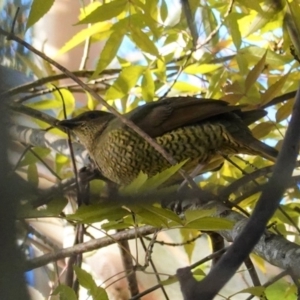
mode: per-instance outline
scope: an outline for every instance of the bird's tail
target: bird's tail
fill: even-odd
[[[260,141],[253,137],[252,141],[249,144],[250,148],[258,155],[260,155],[265,158],[271,161],[275,162],[277,158],[278,154],[278,151],[274,148]]]

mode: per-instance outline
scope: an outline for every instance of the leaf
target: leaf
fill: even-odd
[[[288,101],[281,106],[279,108],[276,113],[276,122],[278,123],[284,120],[290,116],[295,102],[295,99]]]
[[[102,5],[96,8],[93,11],[80,21],[76,24],[85,24],[92,23],[101,22],[112,19],[112,18],[116,17],[124,11],[126,6],[128,2],[127,0],[115,0],[110,2],[109,2]]]
[[[27,177],[28,181],[32,183],[37,187],[39,182],[39,175],[37,169],[37,165],[35,164],[31,164],[28,166],[27,173]]]
[[[91,275],[86,271],[77,266],[74,265],[73,268],[75,272],[80,285],[86,289],[91,291],[91,295],[97,288],[97,286],[94,280]]]
[[[248,293],[258,297],[262,296],[263,292],[265,291],[266,287],[260,286],[254,286],[256,287],[252,287],[246,288],[230,296],[231,297],[238,294],[244,293]]]
[[[93,79],[97,77],[112,61],[115,58],[119,48],[123,40],[124,35],[125,31],[119,30],[121,31],[113,31],[112,33],[106,42],[103,49],[101,53],[94,72],[90,79],[92,80]]]
[[[255,83],[262,72],[265,68],[265,63],[267,54],[267,50],[264,55],[262,57],[257,63],[251,70],[248,74],[246,79],[245,82],[245,91],[247,94],[247,92]]]
[[[26,26],[26,30],[32,26],[42,18],[50,9],[54,3],[54,0],[33,0],[28,18]]]
[[[266,91],[261,97],[261,105],[264,105],[271,101],[274,98],[280,94],[283,87],[286,81],[289,77],[289,73],[283,76],[266,90]]]
[[[162,0],[160,8],[160,15],[163,22],[165,21],[168,15],[168,8],[165,0]]]
[[[185,93],[183,92],[194,93],[200,92],[204,90],[204,88],[200,86],[197,86],[187,83],[188,82],[178,81],[172,87],[180,92]]]
[[[56,288],[52,294],[53,295],[58,295],[61,297],[58,299],[63,300],[77,300],[77,298],[76,294],[74,290],[68,286],[60,284],[57,288]]]
[[[119,191],[121,194],[122,195],[130,195],[137,194],[140,189],[147,180],[148,179],[148,175],[142,172],[139,173],[139,174],[132,182],[125,186],[120,187]]]
[[[270,132],[275,126],[275,124],[273,122],[269,121],[267,122],[262,122],[255,126],[252,130],[252,134],[258,139],[260,139],[268,135]]]
[[[184,166],[184,164],[189,160],[186,160],[171,166],[165,170],[153,176],[146,181],[140,189],[140,192],[146,193],[152,191],[156,189],[164,183],[169,179],[176,173],[180,170],[180,168]]]
[[[32,204],[31,203],[27,203],[18,207],[17,213],[17,217],[21,219],[35,218],[48,217],[58,217],[59,215],[68,203],[67,199],[65,198],[60,197],[56,197],[49,203],[48,203],[46,208],[39,208],[39,210],[33,208]]]
[[[144,73],[141,86],[142,88],[142,95],[144,100],[147,101],[151,101],[154,99],[155,91],[155,86],[151,71],[148,69],[146,69]]]
[[[241,44],[242,40],[241,31],[240,33],[239,25],[237,21],[240,17],[241,19],[241,15],[237,13],[231,13],[226,19],[228,26],[228,28],[231,34],[232,40],[234,44],[237,49],[240,49]]]
[[[57,55],[63,54],[69,51],[80,44],[84,42],[88,38],[92,36],[97,34],[97,37],[99,41],[99,33],[101,33],[101,37],[104,39],[109,33],[109,29],[111,29],[112,24],[110,23],[96,23],[87,28],[85,28],[73,35],[70,40],[66,42],[64,46],[58,51]]]
[[[142,66],[133,65],[122,69],[122,70],[119,76],[115,81],[112,86],[108,89],[105,96],[107,100],[112,100],[124,97],[125,96],[129,93],[132,87],[134,87],[142,73],[143,73],[146,67]]]
[[[156,46],[155,45],[148,36],[148,35],[143,32],[140,28],[131,26],[131,38],[138,47],[143,51],[153,55],[157,57],[159,57],[159,53]]]
[[[188,222],[184,225],[185,228],[189,228],[193,229],[209,231],[222,230],[229,230],[233,228],[233,222],[229,221],[229,220],[211,217],[207,217],[203,218],[199,218],[199,219]]]
[[[191,243],[185,243],[185,242],[190,240],[198,236],[199,236],[199,231],[190,229],[180,228],[180,232],[182,239],[183,244],[184,242],[184,248],[187,255],[190,263],[191,263],[192,255],[196,245],[195,242]]]
[[[67,215],[67,219],[77,221],[84,224],[88,223],[92,223],[99,222],[105,220],[112,220],[114,221],[122,218],[129,214],[127,210],[122,208],[119,204],[114,204],[104,203],[102,204],[94,204],[87,206],[82,206],[77,210],[75,214],[71,214]]]
[[[190,65],[184,69],[185,74],[186,73],[193,74],[204,74],[213,72],[222,67],[224,66],[221,64],[197,64],[199,63]]]
[[[156,215],[166,219],[167,221],[171,220],[176,223],[178,224],[182,224],[182,221],[178,215],[171,211],[164,208],[158,207],[152,205],[148,205],[142,204],[139,206],[144,210],[146,210]]]

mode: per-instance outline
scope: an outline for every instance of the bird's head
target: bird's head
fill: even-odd
[[[103,131],[106,127],[109,121],[115,118],[113,114],[106,112],[102,111],[98,111],[94,110],[96,111],[91,111],[85,112],[72,119],[68,120],[58,121],[57,125],[66,129],[68,129],[76,135],[84,146],[89,149],[92,145],[95,140]]]

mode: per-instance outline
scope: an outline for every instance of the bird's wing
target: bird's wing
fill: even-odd
[[[182,126],[192,125],[199,122],[207,120],[208,118],[215,117],[234,111],[240,111],[240,106],[229,106],[227,102],[221,100],[203,99],[192,97],[175,97],[143,105],[131,112],[127,116],[144,131],[152,137],[156,137]]]

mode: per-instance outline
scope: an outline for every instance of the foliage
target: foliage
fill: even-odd
[[[299,80],[299,46],[283,21],[290,14],[298,33],[300,27],[298,13],[300,9],[298,1],[284,2],[280,8],[272,2],[252,1],[210,1],[188,0],[192,21],[177,2],[162,0],[147,1],[139,0],[96,1],[86,5],[80,11],[77,25],[85,25],[60,49],[59,54],[66,53],[84,43],[104,43],[93,71],[76,73],[96,89],[104,100],[123,114],[144,103],[154,101],[166,96],[177,95],[187,95],[205,98],[223,99],[233,105],[242,105],[244,110],[266,108],[269,114],[251,127],[254,135],[279,149],[293,108],[294,98]],[[97,222],[102,222],[98,227],[109,237],[112,229],[121,230],[147,225],[165,229],[195,229],[202,231],[224,231],[232,229],[232,221],[216,217],[214,209],[187,211],[185,220],[160,206],[161,201],[178,188],[160,186],[182,166],[174,166],[149,180],[143,173],[127,187],[121,187],[115,201],[105,202],[106,195],[105,184],[97,179],[93,179],[90,184],[92,205],[76,208],[76,187],[72,161],[62,140],[67,137],[57,129],[51,128],[45,134],[43,130],[54,124],[46,115],[59,119],[76,115],[83,111],[102,107],[101,103],[85,90],[85,103],[80,106],[75,99],[82,91],[80,86],[61,84],[57,75],[47,62],[38,61],[36,65],[29,63],[38,79],[45,79],[42,85],[37,81],[33,84],[34,90],[29,85],[18,89],[14,99],[19,111],[23,112],[28,117],[16,121],[21,125],[30,123],[36,130],[36,139],[21,139],[23,152],[14,169],[22,174],[34,189],[24,196],[26,201],[20,204],[18,217],[23,219],[49,217],[56,217],[73,224],[86,224],[86,228]],[[226,188],[230,191],[226,196],[232,202],[251,214],[263,186],[267,182],[271,172],[267,168],[271,163],[259,157],[242,156],[226,161],[220,170],[200,176],[196,181],[198,185],[216,195],[224,195]],[[270,223],[275,222],[277,232],[286,237],[292,234],[294,242],[299,243],[299,237],[295,227],[299,220],[299,190],[296,177],[282,199],[281,210],[276,213]],[[90,274],[76,266],[75,270],[80,286],[85,288],[94,299],[108,299],[105,290],[98,286]],[[28,19],[27,28],[33,25],[53,8],[54,1],[34,0]],[[63,299],[76,299],[75,291],[61,284],[55,291]],[[259,287],[236,290],[233,294],[248,293],[259,296],[265,289]],[[88,160],[81,155],[82,149],[75,145],[73,155],[79,166]],[[257,178],[235,185],[238,179],[249,177],[249,173],[264,169]],[[46,183],[52,186],[42,193],[35,191]],[[44,209],[32,208],[32,203],[42,203],[48,206]],[[189,259],[194,255],[194,248],[186,248]],[[39,134],[49,141],[46,145],[38,138]],[[287,284],[278,285],[282,290],[287,289]],[[45,74],[44,65],[49,71],[49,78]],[[66,197],[72,205],[66,208]],[[182,240],[186,241],[184,231],[181,231]],[[269,299],[277,299],[270,291]]]

